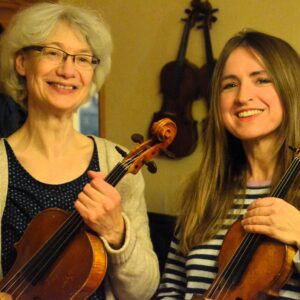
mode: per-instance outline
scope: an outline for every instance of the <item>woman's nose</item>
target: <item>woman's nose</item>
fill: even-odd
[[[244,84],[240,84],[237,95],[236,96],[236,101],[242,104],[247,103],[249,101],[253,100],[254,96],[254,92],[250,85],[246,83]]]
[[[70,78],[75,76],[76,68],[75,64],[74,57],[70,56],[67,56],[60,64],[58,67],[58,71],[59,75],[63,76],[67,78]]]

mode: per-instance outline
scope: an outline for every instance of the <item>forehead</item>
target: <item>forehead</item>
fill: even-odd
[[[229,74],[244,71],[252,72],[260,70],[266,70],[266,68],[263,62],[261,57],[254,49],[247,47],[239,47],[235,49],[234,49],[228,57],[225,64],[223,71],[223,74]]]
[[[58,21],[46,40],[45,43],[50,44],[55,44],[59,46],[64,48],[64,50],[82,50],[91,51],[91,49],[85,37],[76,26],[65,21],[60,20],[62,21]]]

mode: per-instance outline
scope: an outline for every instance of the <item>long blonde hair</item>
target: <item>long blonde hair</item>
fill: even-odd
[[[226,44],[216,64],[212,80],[210,106],[207,123],[203,138],[203,153],[199,168],[192,176],[188,184],[183,190],[181,197],[181,204],[180,213],[177,220],[177,231],[180,237],[180,251],[186,254],[195,246],[210,239],[219,229],[225,219],[229,209],[233,203],[234,196],[238,190],[246,190],[246,180],[247,160],[241,142],[224,128],[221,118],[219,105],[220,85],[222,75],[225,64],[232,51],[238,47],[245,47],[255,52],[260,58],[273,80],[275,88],[282,102],[284,110],[283,122],[278,130],[280,139],[273,149],[280,159],[277,164],[277,168],[273,177],[273,185],[277,182],[287,167],[293,155],[288,149],[289,145],[300,146],[300,61],[297,53],[289,44],[279,38],[255,31],[243,31],[231,38]],[[289,202],[300,209],[299,192],[295,183],[288,196]]]

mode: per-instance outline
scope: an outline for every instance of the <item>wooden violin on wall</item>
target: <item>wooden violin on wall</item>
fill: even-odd
[[[206,55],[208,59],[208,63],[200,69],[195,65],[191,63],[186,59],[186,55],[189,37],[191,29],[200,21],[204,23],[202,27],[208,30],[211,22],[217,20],[211,16],[217,10],[212,10],[207,1],[203,3],[198,0],[192,0],[190,9],[186,9],[185,12],[188,16],[183,20],[185,24],[176,60],[168,63],[163,67],[160,76],[160,90],[163,96],[163,101],[162,106],[159,112],[154,113],[151,123],[155,122],[162,118],[166,117],[171,119],[177,124],[177,134],[169,150],[178,158],[191,154],[196,148],[198,139],[197,122],[193,119],[192,112],[192,102],[201,97],[208,97],[208,87],[210,79],[209,75],[214,66],[210,63],[212,55],[211,44],[207,45],[206,50]],[[208,39],[209,35],[206,31],[206,36]]]
[[[11,295],[15,299],[29,300],[36,299],[50,300],[57,299],[86,299],[95,292],[101,283],[106,272],[107,262],[106,253],[99,237],[94,233],[86,228],[83,221],[77,211],[69,213],[57,208],[51,208],[41,212],[30,223],[17,245],[17,258],[11,269],[0,283],[0,290]],[[123,160],[115,166],[104,180],[114,186],[128,173],[136,174],[144,164],[148,165],[150,171],[155,172],[151,160],[171,144],[176,134],[176,126],[174,122],[165,118],[153,124],[153,138],[142,143],[128,154],[116,146],[119,152],[124,156]],[[133,141],[140,140],[140,135],[134,134]]]
[[[198,1],[194,1],[194,5],[198,6],[198,10],[200,11],[199,21],[202,23],[196,27],[203,30],[205,46],[206,62],[199,70],[200,92],[199,97],[203,97],[206,101],[207,106],[209,109],[210,88],[210,84],[212,77],[216,61],[213,54],[211,39],[210,34],[210,29],[213,23],[217,21],[217,18],[213,15],[219,10],[212,7],[209,1],[200,2]]]

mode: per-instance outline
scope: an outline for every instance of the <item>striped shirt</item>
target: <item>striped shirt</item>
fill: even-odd
[[[193,248],[186,256],[178,252],[179,241],[177,237],[174,237],[171,243],[169,252],[161,282],[156,299],[191,299],[194,294],[202,295],[211,285],[218,271],[217,260],[224,237],[232,222],[230,218],[234,215],[235,219],[239,216],[244,215],[249,204],[255,199],[268,196],[270,191],[270,187],[248,187],[246,191],[246,200],[241,194],[236,197],[233,208],[229,212],[225,224],[222,228],[211,240]],[[293,274],[290,279],[281,290],[279,296],[275,299],[295,299],[300,300],[300,275],[294,266]]]

